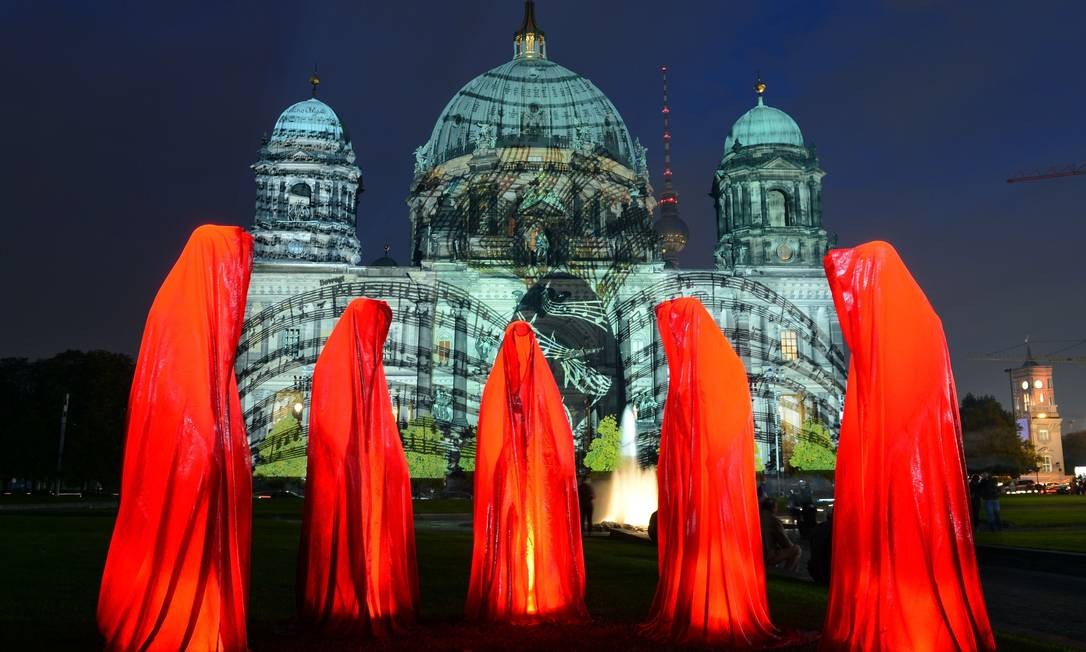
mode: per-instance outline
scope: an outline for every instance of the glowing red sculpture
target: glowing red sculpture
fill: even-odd
[[[662,642],[748,649],[774,644],[779,638],[767,610],[762,544],[756,490],[753,417],[747,375],[742,363],[702,304],[695,298],[679,298],[657,305],[656,316],[669,367],[669,385],[662,426],[658,472],[659,511],[657,515],[659,579],[648,622],[642,626],[643,633]]]
[[[824,263],[851,358],[837,465],[831,588],[822,648],[829,650],[990,650],[995,648],[976,566],[965,478],[956,391],[941,322],[893,248],[885,242],[873,242],[855,248],[830,251]]]
[[[578,506],[572,434],[557,386],[529,324],[518,320],[509,325],[483,393],[477,437],[474,505],[474,548],[466,615],[473,620],[525,624],[541,622],[577,623],[588,618],[584,600],[585,579]]]
[[[252,495],[250,455],[237,390],[233,363],[242,325],[251,268],[252,238],[238,227],[201,226],[194,233],[156,295],[146,323],[130,397],[120,506],[101,584],[97,617],[108,650],[246,650],[246,612],[248,593]]]
[[[307,481],[297,585],[299,609],[304,620],[328,633],[387,635],[414,623],[419,601],[410,478],[385,377],[382,354],[392,315],[386,302],[357,298],[347,307],[327,341],[314,369],[308,449]]]

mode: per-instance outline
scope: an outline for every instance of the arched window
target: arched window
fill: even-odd
[[[766,202],[768,226],[775,227],[782,227],[791,224],[788,213],[788,203],[786,195],[782,191],[776,190],[772,190],[767,193]]]
[[[291,220],[308,220],[310,216],[310,208],[312,201],[312,191],[309,185],[305,183],[296,183],[290,189],[288,200],[288,215]]]

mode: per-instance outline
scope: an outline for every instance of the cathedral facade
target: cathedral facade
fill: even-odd
[[[411,227],[410,260],[399,265],[387,255],[363,266],[356,231],[356,199],[363,181],[347,131],[333,110],[314,96],[283,111],[253,168],[258,188],[253,230],[256,258],[236,371],[257,474],[304,476],[307,410],[312,368],[339,315],[352,299],[363,296],[388,301],[394,316],[384,354],[390,391],[413,473],[434,476],[451,469],[473,469],[475,427],[482,390],[506,325],[515,318],[530,321],[557,380],[582,456],[605,418],[634,405],[642,460],[653,463],[667,390],[667,366],[652,314],[657,303],[678,296],[697,296],[711,313],[747,365],[755,407],[759,462],[768,469],[781,468],[805,424],[817,423],[837,436],[846,372],[842,341],[821,260],[830,244],[821,223],[821,168],[791,116],[763,102],[764,84],[756,86],[757,104],[733,124],[711,182],[717,228],[714,269],[684,270],[674,264],[687,238],[667,168],[659,218],[643,146],[630,135],[615,105],[590,81],[547,58],[545,36],[528,1],[523,26],[515,33],[513,59],[469,81],[442,110],[429,140],[416,150],[408,202]]]

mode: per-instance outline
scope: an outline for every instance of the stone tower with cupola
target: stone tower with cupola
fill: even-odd
[[[1027,359],[1022,366],[1008,370],[1012,386],[1013,408],[1014,417],[1019,427],[1019,436],[1032,444],[1040,458],[1037,477],[1040,482],[1061,482],[1065,480],[1066,471],[1064,464],[1061,435],[1062,429],[1062,420],[1055,397],[1053,382],[1053,367],[1034,362],[1027,346]]]
[[[712,190],[717,218],[718,241],[715,253],[718,268],[747,273],[754,269],[771,273],[785,272],[790,267],[820,266],[828,245],[826,233],[822,227],[821,200],[821,180],[824,175],[812,147],[807,147],[797,123],[786,113],[766,104],[763,97],[767,85],[759,79],[754,88],[757,94],[757,104],[735,122],[725,142],[724,155],[714,175]]]
[[[277,120],[270,138],[266,138],[260,150],[260,160],[252,166],[256,176],[257,194],[253,230],[256,259],[356,264],[360,263],[360,246],[356,232],[356,201],[361,188],[361,178],[348,132],[340,119],[330,107],[315,97],[320,79],[314,74],[310,79],[314,97],[288,107]]]

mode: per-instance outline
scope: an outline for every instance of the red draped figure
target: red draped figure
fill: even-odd
[[[994,642],[978,576],[967,495],[956,391],[941,322],[893,248],[885,242],[873,242],[851,249],[834,250],[824,259],[827,275],[851,357],[837,465],[831,585],[822,649],[878,651],[993,650]]]
[[[657,305],[656,316],[669,367],[669,385],[663,418],[658,467],[658,549],[659,579],[648,622],[642,626],[643,633],[661,642],[746,649],[775,644],[780,640],[768,613],[760,524],[756,490],[753,416],[746,372],[742,363],[702,304],[695,298],[679,298]]]
[[[414,623],[419,600],[410,480],[384,373],[382,354],[391,319],[391,310],[384,301],[357,299],[348,305],[328,340],[314,368],[308,444],[307,480],[297,584],[299,610],[304,620],[327,633],[387,635]]]
[[[527,624],[541,622],[575,623],[588,620],[584,599],[585,582],[574,459],[573,437],[557,386],[530,325],[518,320],[509,325],[483,393],[478,430],[474,502],[474,547],[466,616],[473,620]]]
[[[145,327],[130,396],[120,504],[100,590],[97,619],[108,650],[247,650],[246,629],[251,524],[251,464],[234,371],[235,353],[240,337],[251,268],[252,238],[238,227],[201,226],[193,234],[154,300]]]

